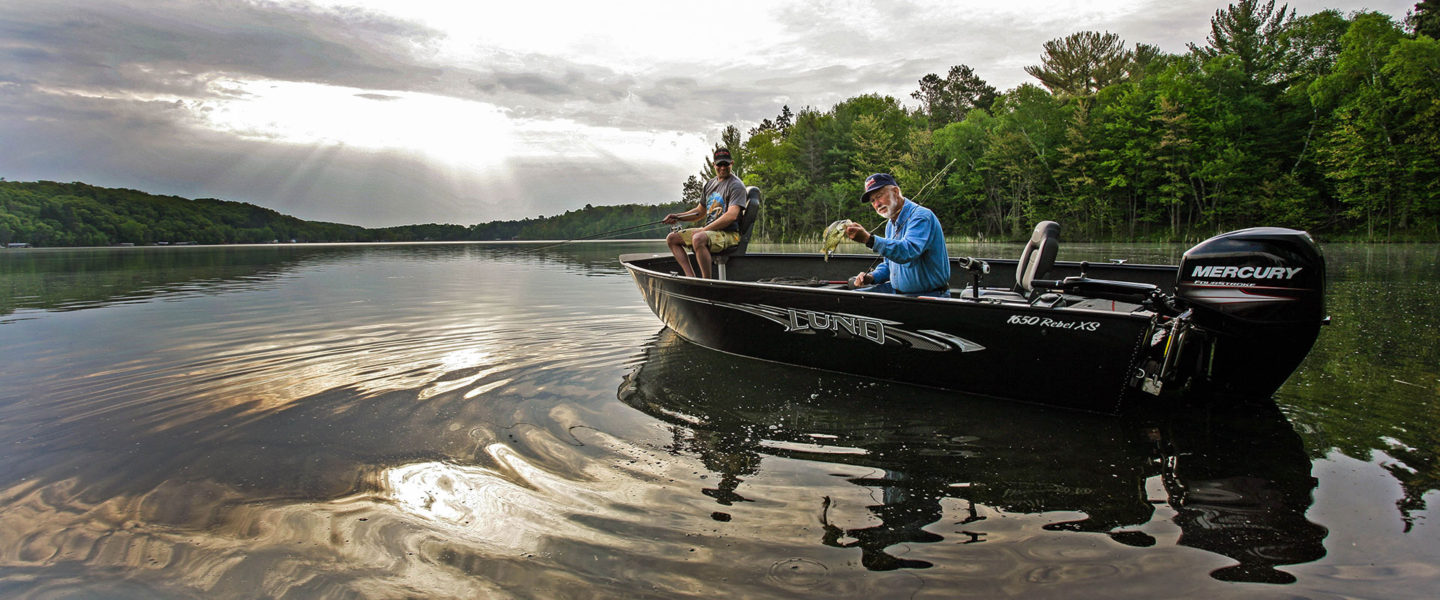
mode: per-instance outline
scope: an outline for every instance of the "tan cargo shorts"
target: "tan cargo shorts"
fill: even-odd
[[[709,231],[708,234],[708,248],[712,253],[721,251],[727,248],[738,245],[740,238],[739,232],[725,231]],[[680,233],[684,246],[693,248],[693,242],[692,237],[695,232],[701,231],[701,228],[688,228],[680,231]]]

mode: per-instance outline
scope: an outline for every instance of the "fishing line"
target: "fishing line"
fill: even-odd
[[[915,201],[918,201],[932,184],[952,166],[958,159],[953,159],[942,168],[934,177],[923,186],[920,191],[915,197]]]
[[[625,233],[632,233],[645,230],[649,228],[654,228],[664,223],[663,219],[661,220],[617,229],[581,237],[574,238],[542,246],[531,248],[518,249],[516,253],[521,254],[543,250],[578,241],[595,239],[618,235]]]

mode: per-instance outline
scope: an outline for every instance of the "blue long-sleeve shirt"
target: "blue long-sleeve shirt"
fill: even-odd
[[[933,211],[906,199],[898,217],[888,222],[884,236],[872,236],[871,248],[885,259],[871,274],[876,284],[891,281],[891,287],[901,293],[918,293],[948,287],[950,276],[950,266],[942,228]]]

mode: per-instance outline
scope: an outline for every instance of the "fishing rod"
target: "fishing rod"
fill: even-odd
[[[937,179],[946,173],[949,168],[959,159],[952,159],[926,183],[911,201],[916,202],[923,197],[924,193],[928,190],[930,185],[934,183]],[[873,234],[874,231],[880,229],[889,219],[887,218],[876,226],[868,230],[867,233]]]
[[[932,184],[950,168],[959,158],[953,159],[931,178],[921,189],[914,199],[916,202],[920,199],[928,188]]]
[[[600,238],[627,233],[631,233],[651,228],[664,223],[664,219],[656,221],[617,229],[581,237],[574,238],[538,247],[521,249],[516,252],[520,253],[535,252],[555,247],[573,242]]]

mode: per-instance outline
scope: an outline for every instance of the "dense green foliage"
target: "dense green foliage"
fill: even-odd
[[[667,230],[661,227],[637,228],[640,224],[656,222],[680,205],[584,207],[555,217],[493,222],[470,226],[427,224],[375,229],[331,223],[306,221],[250,204],[210,199],[190,200],[172,196],[156,196],[133,190],[105,188],[78,183],[0,181],[0,245],[21,242],[37,246],[96,246],[129,243],[138,245],[192,242],[203,244],[288,242],[447,241],[469,240],[568,239],[586,237],[624,229],[624,238],[660,238]]]
[[[250,204],[209,199],[193,200],[170,196],[156,196],[132,190],[104,188],[77,183],[42,182],[0,182],[0,243],[25,242],[38,246],[92,246],[122,243],[151,244],[159,242],[236,243],[254,243],[294,239],[298,241],[348,241],[360,237],[364,230],[354,226],[304,221]]]
[[[1061,221],[1067,240],[1197,240],[1224,230],[1260,225],[1300,227],[1328,239],[1440,241],[1440,43],[1433,37],[1440,22],[1434,0],[1420,2],[1402,25],[1381,13],[1324,11],[1302,16],[1271,1],[1245,0],[1215,12],[1206,43],[1172,56],[1142,42],[1131,47],[1112,33],[1080,32],[1044,44],[1040,63],[1025,70],[1042,82],[998,93],[964,64],[919,78],[915,110],[888,96],[861,95],[824,110],[804,108],[796,115],[788,106],[744,135],[731,125],[720,140],[735,156],[735,173],[764,191],[766,200],[755,234],[771,241],[814,240],[832,220],[881,221],[857,199],[863,177],[874,172],[893,172],[906,194],[937,211],[950,236],[1008,240],[1025,236],[1037,220]],[[301,221],[250,204],[165,197],[72,184],[0,182],[0,241],[50,245],[175,242],[354,241],[577,239],[655,221],[684,205],[588,207],[559,216],[465,226],[429,224],[380,229]],[[713,168],[707,158],[701,170],[681,185],[681,202],[694,203]],[[626,237],[660,237],[663,227],[626,233]]]
[[[1024,85],[998,95],[965,66],[953,67],[946,79],[932,74],[919,79],[921,108],[909,111],[893,98],[872,95],[849,99],[826,111],[807,108],[752,130],[736,161],[747,184],[762,186],[768,199],[758,233],[774,241],[814,238],[831,219],[880,220],[857,200],[862,177],[877,170],[895,173],[907,195],[937,211],[951,236],[1013,238],[1026,235],[1035,222],[1048,218],[1065,224],[1067,239],[1124,239],[1193,240],[1226,230],[1262,224],[1303,228],[1332,239],[1440,240],[1440,77],[1440,46],[1433,37],[1409,33],[1386,15],[1364,11],[1347,17],[1333,10],[1299,17],[1284,6],[1247,0],[1215,12],[1207,43],[1180,55],[1165,55],[1145,43],[1129,48],[1115,35],[1084,31],[1046,44],[1040,65],[1026,69],[1046,86]],[[1415,23],[1429,24],[1424,2]]]

